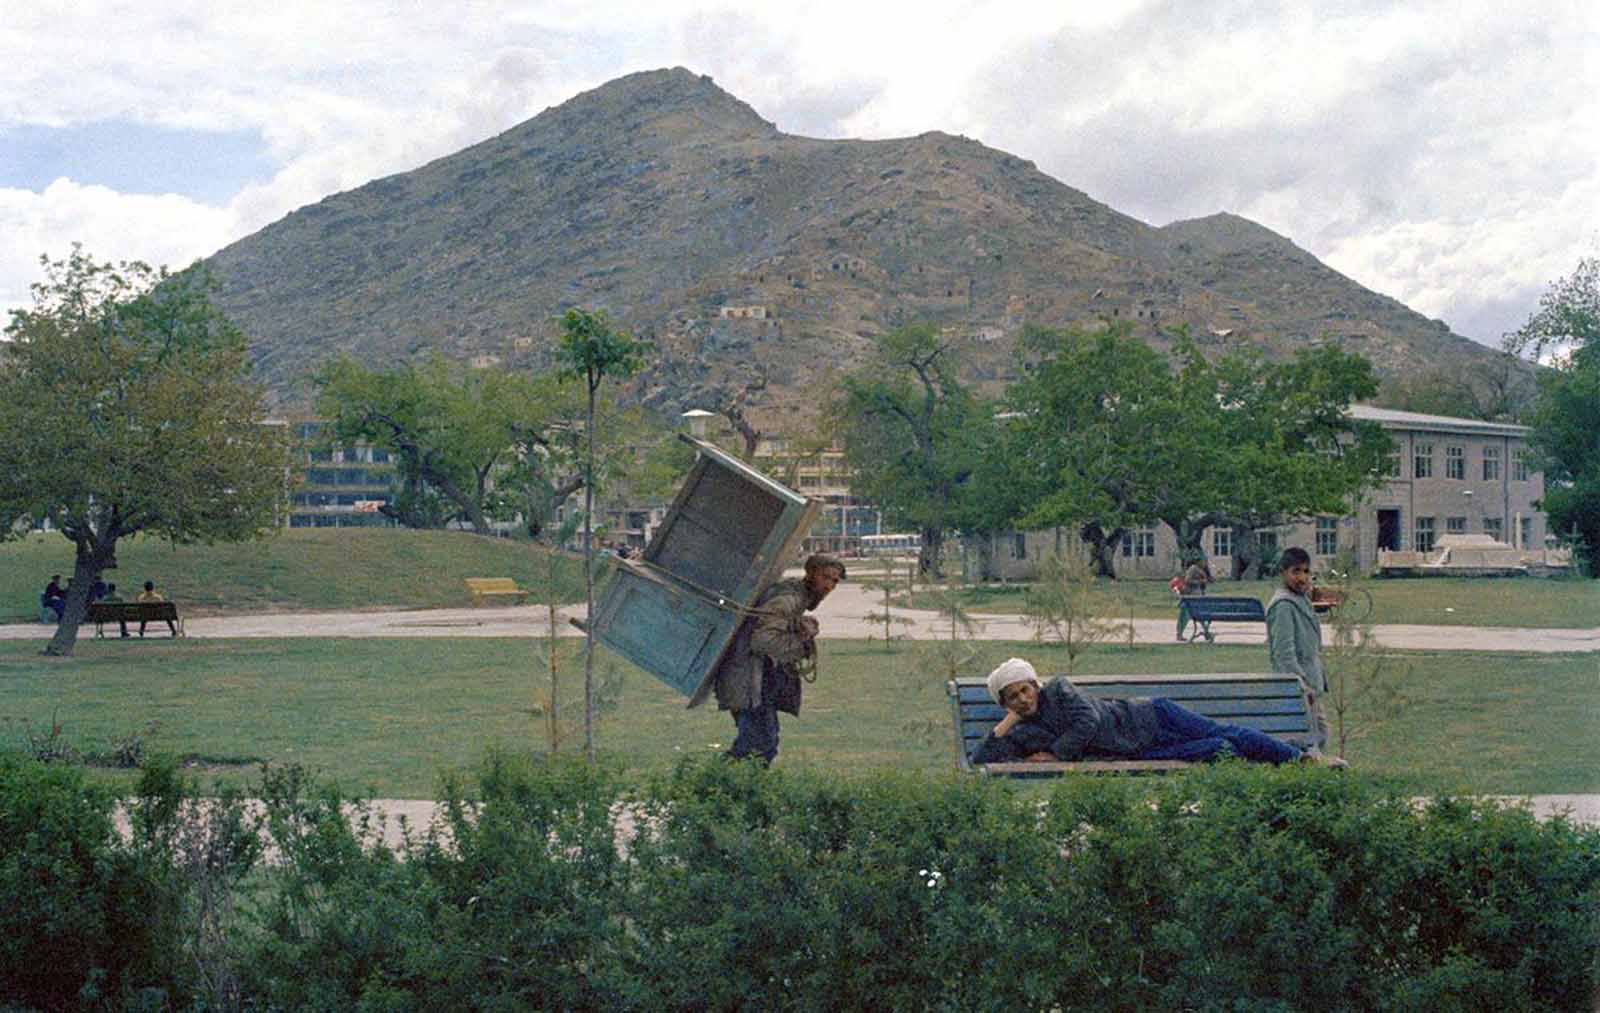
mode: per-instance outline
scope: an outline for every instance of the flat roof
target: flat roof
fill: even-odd
[[[1349,407],[1347,414],[1356,419],[1375,422],[1392,429],[1425,430],[1452,432],[1483,435],[1494,435],[1523,437],[1531,432],[1530,427],[1514,424],[1393,410],[1362,404],[1356,404]]]

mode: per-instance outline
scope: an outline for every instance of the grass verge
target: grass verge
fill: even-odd
[[[1593,628],[1600,616],[1600,581],[1577,578],[1446,578],[1368,580],[1360,585],[1373,595],[1373,623],[1541,628]],[[1125,579],[1117,581],[1097,581],[1092,591],[1102,603],[1102,609],[1112,618],[1176,618],[1176,597],[1164,581]],[[1025,588],[1014,585],[971,587],[962,594],[965,605],[975,613],[1021,613],[1024,607]],[[1269,599],[1279,584],[1275,581],[1223,581],[1211,584],[1211,594]],[[912,600],[902,593],[896,597],[896,606],[904,607]]]
[[[207,773],[251,773],[236,765],[254,758],[306,764],[337,779],[346,789],[394,797],[433,797],[439,770],[473,764],[490,745],[546,750],[539,701],[548,682],[540,640],[416,639],[84,641],[70,660],[42,658],[36,644],[0,641],[0,734],[16,746],[59,725],[57,738],[83,755],[136,747],[195,757]],[[1600,670],[1595,656],[1394,652],[1405,703],[1357,703],[1352,707],[1349,757],[1358,770],[1395,777],[1421,792],[1546,794],[1600,791]],[[808,688],[801,718],[782,717],[783,764],[832,772],[891,766],[931,773],[953,769],[954,749],[938,645],[884,647],[860,641],[824,641],[817,684]],[[635,768],[658,768],[687,753],[724,749],[732,737],[732,720],[711,707],[686,711],[683,698],[648,675],[624,665],[619,703],[597,721],[599,748]],[[1264,667],[1260,647],[1224,646],[1197,652],[1184,646],[1100,647],[1079,658],[1079,672],[1259,671]],[[978,642],[962,669],[977,674],[1013,653],[1028,656],[1045,673],[1065,667],[1064,651],[1032,643]],[[577,641],[566,641],[564,692],[577,695],[582,686]],[[127,771],[96,771],[95,776],[132,783]],[[581,732],[572,731],[567,748],[581,748]]]
[[[398,529],[291,529],[255,543],[173,546],[157,539],[138,537],[118,543],[118,567],[105,575],[129,599],[148,578],[187,614],[289,610],[342,610],[389,606],[417,608],[456,607],[471,604],[463,577],[513,577],[523,587],[544,588],[550,581],[550,562],[545,548],[526,541],[489,538],[462,531],[417,531]],[[72,575],[72,544],[56,533],[36,533],[0,547],[0,618],[13,622],[38,620],[38,596],[52,574]],[[560,602],[582,599],[582,569],[577,561],[560,555],[555,561],[555,589]]]

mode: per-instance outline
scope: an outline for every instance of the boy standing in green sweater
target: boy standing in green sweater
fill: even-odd
[[[1309,553],[1298,546],[1285,549],[1280,557],[1279,570],[1282,586],[1276,591],[1267,608],[1267,642],[1273,672],[1296,675],[1302,683],[1314,725],[1312,749],[1320,751],[1328,745],[1329,729],[1323,697],[1328,687],[1320,652],[1321,642],[1320,624],[1309,598],[1312,582]]]

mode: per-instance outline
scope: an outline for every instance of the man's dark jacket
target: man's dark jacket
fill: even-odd
[[[992,732],[983,739],[971,757],[974,764],[1014,761],[1040,751],[1052,752],[1060,761],[1074,761],[1087,758],[1129,758],[1154,746],[1159,732],[1158,714],[1149,699],[1100,699],[1080,693],[1065,677],[1056,677],[1041,688],[1038,708],[1033,715],[1018,722],[1005,736],[996,737]]]

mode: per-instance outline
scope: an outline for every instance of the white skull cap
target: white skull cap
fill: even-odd
[[[1037,675],[1033,666],[1024,659],[1010,658],[998,666],[987,677],[987,687],[991,697],[996,703],[1000,702],[1001,694],[1006,687],[1019,682],[1030,681],[1037,683]]]

